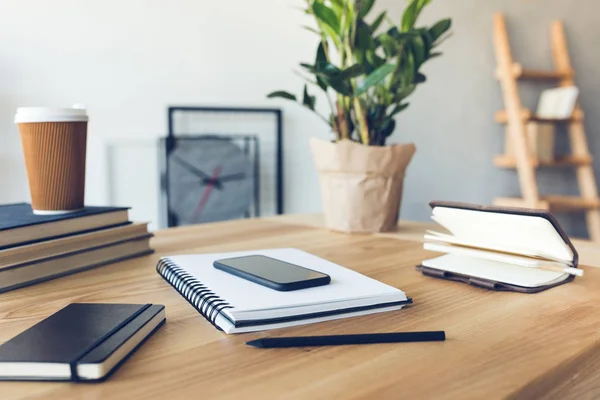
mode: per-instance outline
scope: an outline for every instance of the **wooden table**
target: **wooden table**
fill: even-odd
[[[462,284],[425,277],[415,271],[414,266],[428,255],[417,242],[365,235],[348,235],[271,220],[244,220],[240,221],[161,231],[153,238],[154,255],[93,270],[0,295],[0,343],[5,341],[71,302],[119,302],[164,304],[167,308],[167,324],[152,337],[104,384],[87,384],[0,382],[0,399],[197,399],[401,399],[600,398],[600,269],[586,268],[584,277],[566,285],[535,295],[492,292]],[[402,289],[415,300],[413,305],[400,311],[309,325],[264,333],[226,335],[214,329],[154,271],[158,256],[169,254],[228,251],[291,246],[303,249]],[[321,348],[263,350],[245,346],[243,342],[268,335],[299,335],[405,331],[446,330],[447,342],[369,345]]]

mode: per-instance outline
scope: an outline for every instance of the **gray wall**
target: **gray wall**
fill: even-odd
[[[552,69],[549,34],[550,23],[556,19],[563,19],[573,66],[576,72],[576,83],[581,89],[580,102],[586,114],[586,126],[591,152],[598,158],[600,154],[600,143],[597,132],[600,121],[600,81],[596,72],[599,61],[600,27],[597,16],[600,9],[598,0],[456,0],[433,0],[420,21],[428,24],[440,18],[452,16],[454,34],[443,46],[444,56],[433,61],[424,68],[429,81],[418,89],[409,108],[399,119],[394,141],[415,141],[418,152],[408,172],[402,214],[404,218],[424,220],[429,216],[428,202],[433,199],[455,200],[490,204],[495,196],[518,196],[520,192],[515,171],[495,168],[492,163],[494,155],[502,152],[504,129],[493,122],[494,111],[503,108],[499,84],[492,76],[495,64],[492,42],[492,16],[498,11],[505,13],[514,58],[528,68]],[[578,194],[573,171],[544,171],[538,172],[541,193]],[[570,233],[577,236],[585,236],[587,232],[583,216],[570,214],[559,218]],[[520,86],[525,106],[535,109],[540,89],[545,87],[536,83],[526,82]],[[559,136],[558,152],[570,150],[563,131]],[[600,176],[600,162],[594,162],[596,174]],[[397,2],[387,1],[390,8],[398,7]]]
[[[115,141],[146,141],[152,143],[166,131],[166,106],[174,104],[196,104],[282,107],[285,112],[285,188],[286,211],[296,213],[317,212],[321,210],[318,182],[308,144],[308,137],[329,138],[329,127],[305,109],[286,101],[266,100],[265,94],[276,89],[299,91],[303,82],[292,72],[300,61],[312,61],[317,39],[300,27],[311,20],[296,9],[304,0],[261,0],[228,2],[204,0],[180,0],[147,2],[55,0],[51,9],[44,0],[1,1],[0,12],[0,202],[27,201],[28,193],[24,164],[13,114],[16,106],[88,104],[91,116],[86,201],[90,204],[109,204],[106,161],[101,150]],[[393,141],[415,142],[418,150],[407,176],[402,218],[424,220],[429,218],[428,201],[439,198],[489,204],[495,196],[519,195],[516,172],[499,170],[492,165],[493,156],[502,151],[503,128],[493,122],[494,111],[502,108],[499,85],[492,77],[495,63],[492,46],[492,15],[499,10],[506,14],[515,55],[526,67],[551,68],[548,27],[556,17],[564,20],[584,110],[592,152],[600,156],[600,142],[592,128],[599,125],[600,82],[594,75],[599,41],[599,0],[433,0],[421,19],[425,24],[450,15],[454,21],[454,36],[442,46],[445,55],[424,68],[429,80],[417,90],[407,111],[401,114]],[[136,168],[131,188],[137,195],[122,204],[132,205],[137,219],[153,221],[155,217],[147,206],[155,197],[150,185],[157,181],[155,168]],[[576,193],[572,173],[543,171],[540,176],[544,192]],[[403,0],[377,0],[377,7],[398,21],[407,1]],[[582,218],[567,217],[566,224],[572,234],[585,234]],[[535,107],[538,90],[532,84],[524,88],[528,107]],[[325,100],[318,100],[319,111],[328,112]]]

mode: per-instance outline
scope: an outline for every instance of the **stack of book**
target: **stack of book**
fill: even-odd
[[[133,223],[129,221],[127,208],[104,207],[89,207],[77,212],[58,215],[37,215],[33,213],[30,205],[25,203],[0,206],[0,293],[95,267],[127,259],[152,253],[149,243],[150,236],[145,223]]]

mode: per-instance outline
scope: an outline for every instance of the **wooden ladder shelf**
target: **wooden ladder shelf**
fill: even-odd
[[[502,14],[496,14],[494,18],[494,43],[497,65],[495,76],[500,81],[505,109],[496,113],[495,118],[497,122],[506,125],[506,155],[497,156],[494,160],[496,166],[506,168],[516,168],[519,179],[522,198],[498,198],[493,202],[497,205],[544,209],[559,212],[585,211],[589,235],[593,241],[600,241],[600,201],[592,164],[593,160],[589,151],[583,123],[584,115],[578,104],[570,118],[560,120],[539,118],[531,111],[522,107],[517,81],[521,79],[556,81],[559,87],[574,86],[574,72],[571,65],[562,22],[556,20],[551,27],[552,55],[555,67],[555,71],[530,70],[513,61],[505,21]],[[533,154],[527,137],[528,127],[530,123],[542,124],[567,123],[572,155],[551,160],[539,160]],[[581,197],[563,196],[540,196],[536,179],[536,169],[542,167],[575,167]]]

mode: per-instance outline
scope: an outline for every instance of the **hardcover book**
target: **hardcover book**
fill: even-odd
[[[45,258],[40,260],[29,261],[0,269],[0,293],[49,280],[93,268],[118,262],[135,257],[151,254],[153,251],[150,247],[149,242],[151,234],[147,233],[140,237],[122,240],[122,241],[94,246]]]
[[[165,308],[161,305],[73,303],[69,305],[0,346],[0,379],[5,380],[87,381],[97,381],[105,379],[150,336],[166,321]]]
[[[76,233],[93,231],[101,228],[128,224],[128,208],[110,207],[86,207],[80,211],[66,214],[54,215],[37,215],[32,212],[31,205],[26,203],[0,205],[0,249],[55,238],[66,236]]]

